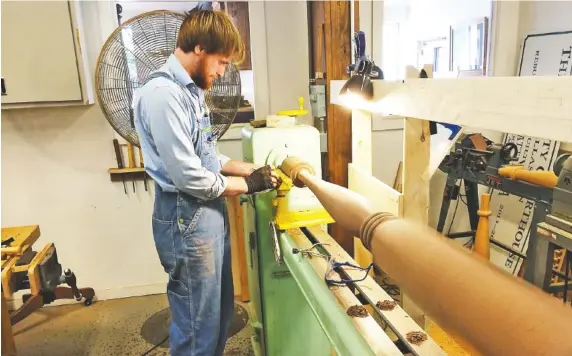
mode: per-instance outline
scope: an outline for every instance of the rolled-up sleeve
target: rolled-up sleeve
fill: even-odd
[[[219,152],[217,155],[221,166],[222,167],[228,162],[231,160],[228,156],[224,155]]]
[[[149,130],[161,158],[170,177],[177,189],[201,200],[210,200],[218,197],[226,190],[227,178],[220,174],[211,172],[205,168],[195,151],[192,139],[194,130],[198,130],[196,117],[188,118],[189,112],[185,107],[179,93],[172,87],[165,86],[156,88],[147,100],[145,109],[149,119]]]

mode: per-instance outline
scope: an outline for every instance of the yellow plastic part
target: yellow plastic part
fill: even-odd
[[[304,101],[303,97],[299,97],[298,101],[300,106],[299,109],[295,110],[288,110],[280,111],[277,113],[278,115],[289,116],[302,116],[307,115],[308,111],[304,109]]]
[[[277,191],[277,195],[273,200],[273,205],[275,209],[275,216],[274,221],[278,229],[282,230],[326,224],[334,223],[334,220],[324,208],[304,211],[298,211],[292,212],[288,210],[287,203],[287,194],[293,186],[293,181],[278,168],[275,173],[283,180]]]

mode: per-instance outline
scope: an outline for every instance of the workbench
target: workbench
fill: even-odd
[[[1,326],[2,328],[2,355],[16,355],[16,349],[12,331],[11,318],[8,308],[7,299],[12,297],[14,290],[12,280],[12,276],[17,263],[23,251],[26,250],[36,242],[40,235],[40,230],[38,225],[30,225],[32,226],[10,227],[1,229],[1,239],[2,243],[1,254],[2,258],[1,262],[2,278],[2,308],[1,312],[2,322]],[[14,239],[10,246],[4,247],[4,243],[10,239]]]
[[[91,288],[77,288],[76,278],[73,272],[68,269],[63,270],[58,261],[56,248],[54,243],[47,243],[39,252],[33,251],[33,246],[40,236],[40,227],[36,225],[8,227],[1,229],[2,243],[1,253],[2,262],[2,355],[15,355],[15,346],[12,334],[12,326],[43,306],[59,299],[75,299],[80,302],[83,298],[86,306],[90,306],[96,292]],[[27,290],[31,292],[23,296],[23,305],[13,312],[9,314],[7,300],[13,297],[14,293],[21,290]],[[61,287],[64,282],[70,287]]]

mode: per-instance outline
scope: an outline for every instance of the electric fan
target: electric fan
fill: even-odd
[[[182,13],[165,10],[159,10],[144,13],[131,18],[120,25],[109,37],[100,51],[96,66],[95,78],[98,102],[106,118],[117,133],[130,143],[139,147],[139,139],[134,127],[132,102],[134,91],[144,83],[146,78],[154,71],[160,68],[174,51],[179,29],[185,17]],[[216,79],[211,88],[205,92],[206,103],[211,113],[212,132],[218,138],[224,135],[236,116],[241,100],[241,85],[239,69],[234,65],[229,63],[223,76]]]

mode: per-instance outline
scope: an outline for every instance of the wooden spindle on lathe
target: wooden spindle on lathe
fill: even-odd
[[[481,199],[481,205],[479,211],[478,209],[479,220],[475,237],[475,243],[473,248],[473,252],[488,260],[490,259],[490,247],[489,224],[489,216],[492,214],[490,210],[490,194],[482,194]]]
[[[406,294],[443,329],[451,331],[479,355],[525,355],[530,356],[553,355],[572,355],[572,339],[569,334],[572,327],[572,309],[539,289],[516,278],[483,259],[468,253],[459,246],[430,228],[383,213],[378,214],[362,196],[338,185],[322,180],[305,167],[306,163],[294,157],[288,157],[280,168],[299,186],[306,186],[313,192],[334,220],[353,236],[358,236],[372,254],[375,263],[390,276],[397,281]],[[488,206],[488,200],[481,210]]]

